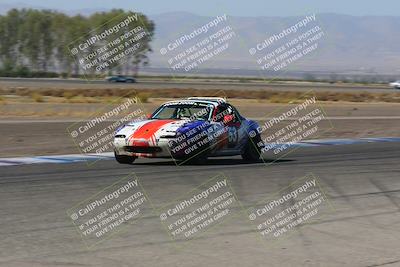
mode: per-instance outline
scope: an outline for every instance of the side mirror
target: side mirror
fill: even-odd
[[[233,123],[234,117],[233,115],[224,115],[223,119],[223,123],[226,124]]]
[[[150,119],[152,116],[152,114],[147,114],[146,117],[148,119]]]

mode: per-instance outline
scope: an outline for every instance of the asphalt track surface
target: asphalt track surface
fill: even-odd
[[[137,83],[111,83],[104,81],[90,81],[75,79],[68,80],[60,79],[48,79],[42,78],[38,79],[28,78],[0,78],[0,84],[4,86],[13,87],[44,88],[51,88],[55,87],[60,88],[96,88],[100,89],[119,88],[146,89],[168,89],[172,88],[185,89],[189,88],[196,89],[240,90],[274,90],[297,91],[303,91],[316,90],[320,91],[353,92],[384,93],[393,92],[399,91],[387,85],[359,85],[337,84],[335,85],[323,83],[283,83],[275,82],[266,79],[264,82],[231,82],[210,80],[210,82],[206,81],[199,81],[180,79],[168,81],[148,79],[139,79]]]
[[[400,142],[301,148],[272,164],[257,163],[245,164],[237,157],[210,159],[207,164],[177,166],[170,160],[139,160],[133,165],[120,165],[113,161],[99,161],[90,167],[85,162],[66,164],[46,164],[0,167],[0,228],[2,240],[0,244],[0,266],[206,266],[400,266],[400,164]],[[71,207],[132,172],[136,173],[154,206],[158,208],[186,193],[210,178],[221,172],[231,181],[232,188],[245,208],[251,207],[260,200],[270,196],[300,177],[312,172],[318,178],[334,208],[330,214],[318,221],[292,229],[291,235],[271,246],[265,246],[264,240],[259,240],[247,217],[241,213],[234,219],[228,220],[201,236],[183,244],[181,249],[176,250],[176,241],[171,241],[161,225],[158,215],[151,210],[139,221],[90,250],[85,247],[66,212]],[[270,163],[269,157],[265,157],[266,163]]]

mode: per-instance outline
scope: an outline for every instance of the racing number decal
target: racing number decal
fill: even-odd
[[[236,145],[238,141],[238,132],[236,128],[237,127],[228,127],[228,147],[232,147],[236,146]]]

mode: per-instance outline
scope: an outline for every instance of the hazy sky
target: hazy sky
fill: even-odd
[[[16,7],[29,5],[35,7],[40,7],[54,9],[69,10],[109,8],[122,8],[140,11],[146,14],[157,14],[166,12],[181,11],[185,11],[201,15],[214,15],[224,13],[240,16],[281,16],[300,15],[314,13],[325,13],[330,12],[335,13],[355,15],[387,15],[400,16],[400,0],[315,0],[251,0],[247,1],[241,0],[148,0],[144,1],[130,0],[14,0],[0,0],[0,7],[5,5]]]

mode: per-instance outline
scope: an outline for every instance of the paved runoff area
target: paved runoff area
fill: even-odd
[[[377,142],[349,142],[345,145],[321,145],[300,147],[278,160],[267,155],[258,163],[246,164],[239,157],[213,158],[206,164],[177,166],[172,160],[148,159],[137,160],[134,165],[121,165],[113,160],[83,161],[76,162],[71,155],[68,160],[52,158],[52,163],[0,166],[0,220],[2,241],[0,245],[0,266],[235,266],[398,266],[400,262],[399,241],[400,143],[382,139]],[[58,161],[67,164],[54,164]]]

